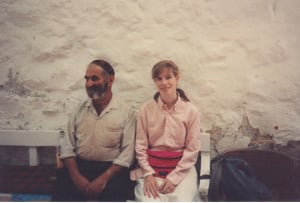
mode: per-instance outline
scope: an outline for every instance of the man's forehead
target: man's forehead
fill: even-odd
[[[86,74],[102,74],[103,72],[103,71],[102,67],[99,66],[95,64],[89,64],[86,70]]]

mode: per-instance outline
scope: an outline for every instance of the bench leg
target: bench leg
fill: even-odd
[[[35,147],[29,147],[29,166],[37,166],[39,163],[39,159],[37,151],[37,148]]]

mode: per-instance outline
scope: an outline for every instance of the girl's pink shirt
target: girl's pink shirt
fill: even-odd
[[[137,159],[141,168],[149,172],[155,172],[148,162],[147,149],[158,150],[183,151],[183,156],[174,170],[165,177],[170,180],[173,184],[178,185],[186,175],[187,171],[195,165],[200,149],[200,117],[197,108],[189,102],[184,102],[179,98],[172,110],[168,110],[160,98],[156,101],[152,99],[143,104],[140,109],[137,124],[136,146],[135,147]]]

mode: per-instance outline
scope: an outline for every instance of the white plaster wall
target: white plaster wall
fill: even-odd
[[[179,65],[181,73],[180,87],[184,89],[194,104],[198,106],[202,121],[202,131],[209,131],[216,127],[222,130],[223,136],[235,134],[242,121],[243,115],[247,114],[252,126],[259,129],[261,133],[272,135],[276,143],[284,144],[291,140],[300,140],[300,84],[299,80],[300,72],[300,0],[294,0],[161,0],[21,0],[0,0],[0,7],[0,129],[52,130],[65,128],[69,114],[79,101],[86,99],[83,77],[87,63],[97,58],[105,59],[111,62],[117,72],[113,91],[136,109],[145,101],[153,96],[155,89],[149,74],[153,64],[163,59],[171,59]]]

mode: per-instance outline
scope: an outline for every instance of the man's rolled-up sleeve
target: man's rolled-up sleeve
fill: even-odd
[[[135,135],[136,123],[136,115],[135,113],[131,108],[128,113],[124,122],[124,126],[122,134],[122,138],[120,148],[120,152],[119,156],[115,159],[114,159],[113,163],[121,166],[129,168],[133,162],[134,158]]]
[[[69,120],[67,128],[67,133],[64,137],[62,142],[60,146],[60,159],[64,159],[70,157],[74,157],[76,156],[75,149],[75,114],[72,114]]]

